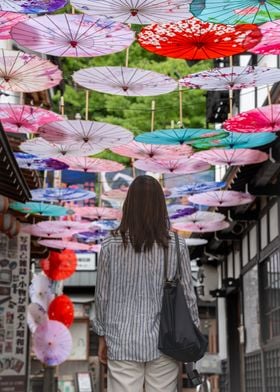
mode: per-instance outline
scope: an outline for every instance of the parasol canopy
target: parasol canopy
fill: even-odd
[[[96,230],[94,231],[80,232],[75,234],[74,237],[77,241],[82,243],[91,244],[95,242],[96,241],[102,240],[108,235],[108,231],[104,230]]]
[[[203,140],[207,140],[208,138],[215,139],[219,139],[227,136],[227,134],[222,130],[199,129],[193,128],[185,128],[179,129],[158,130],[151,132],[142,133],[135,138],[136,141],[139,142],[151,144],[168,145],[183,145],[184,143],[191,144],[198,141]]]
[[[72,349],[72,339],[71,334],[66,326],[60,322],[53,320],[49,320],[37,327],[33,337],[33,349],[36,356],[41,362],[49,366],[57,366],[66,361],[70,354]]]
[[[273,105],[265,106],[254,109],[240,113],[225,121],[223,125],[226,130],[234,132],[246,133],[269,132],[276,132],[280,130],[280,104],[275,104]]]
[[[67,164],[71,170],[78,171],[82,171],[86,173],[91,173],[109,172],[122,171],[125,167],[125,166],[117,162],[110,160],[97,158],[81,157],[71,157],[69,158],[63,159],[63,162]]]
[[[0,11],[0,40],[12,39],[11,38],[10,31],[13,26],[17,24],[17,23],[26,19],[28,17],[25,15],[13,12],[10,12]],[[1,6],[0,4],[0,8],[1,10]]]
[[[103,192],[101,196],[102,199],[105,200],[116,200],[121,201],[125,200],[128,191],[128,187],[124,186],[121,187],[117,189],[112,189],[108,191]]]
[[[57,217],[63,216],[67,215],[69,211],[68,209],[61,206],[58,206],[41,202],[28,202],[24,203],[18,202],[12,202],[9,207],[14,210],[25,214],[40,215],[44,216]]]
[[[89,14],[101,16],[106,15],[106,16],[118,21],[130,24],[138,24],[142,25],[156,22],[159,23],[175,21],[191,16],[189,9],[190,0],[124,0],[126,1],[118,0],[97,0],[93,1],[87,0],[71,0],[71,4],[80,11]]]
[[[185,242],[187,245],[188,246],[198,246],[205,245],[209,242],[208,241],[207,239],[199,238],[187,238],[186,237]]]
[[[46,221],[42,222],[39,222],[36,226],[40,229],[46,231],[50,230],[50,228],[56,232],[60,232],[63,231],[66,237],[72,236],[72,234],[81,231],[87,231],[87,230],[89,226],[88,222],[80,222],[67,220],[63,220],[61,221],[52,221],[51,223]]]
[[[212,191],[190,196],[189,199],[190,202],[199,205],[203,205],[215,207],[229,207],[238,205],[249,204],[254,201],[255,197],[248,193],[244,193],[235,191]]]
[[[37,242],[41,245],[54,249],[72,250],[77,251],[82,251],[82,250],[94,252],[98,253],[99,251],[99,246],[98,248],[94,245],[89,245],[80,243],[73,241],[53,240],[40,240]]]
[[[280,55],[280,20],[276,20],[275,21],[266,23],[260,26],[260,30],[262,34],[262,37],[260,42],[249,51],[253,53],[265,55],[265,54]],[[280,3],[279,5],[279,19],[280,19]]]
[[[37,201],[62,202],[60,201],[77,201],[90,199],[95,197],[96,195],[95,193],[84,189],[76,188],[72,188],[43,188],[35,189],[31,191],[32,196],[32,200]]]
[[[199,233],[213,232],[223,230],[229,228],[230,224],[228,222],[224,221],[216,221],[214,222],[203,221],[196,223],[188,222],[184,223],[180,222],[173,224],[173,228],[176,230],[181,231],[185,231]]]
[[[52,291],[52,284],[48,277],[41,273],[33,276],[31,283],[29,287],[29,293],[32,304],[33,303],[39,304],[41,306],[46,310],[48,309],[49,303],[53,300],[54,296],[53,292]]]
[[[192,205],[187,205],[174,204],[167,206],[168,213],[171,220],[175,220],[191,215],[198,210],[197,209],[196,207]]]
[[[228,26],[221,24],[216,24],[200,21],[194,17],[174,23],[158,24],[154,24],[144,27],[138,35],[138,42],[144,49],[162,56],[192,60],[199,60],[231,56],[244,52],[255,46],[260,41],[261,37],[260,31],[256,25],[250,24],[239,26]]]
[[[74,210],[75,214],[86,218],[92,220],[107,220],[105,219],[114,220],[120,220],[122,215],[122,214],[121,210],[113,208],[105,207],[75,207]]]
[[[50,320],[55,320],[60,322],[66,326],[68,328],[71,326],[74,320],[74,306],[72,302],[68,296],[64,295],[59,295],[51,302],[49,306],[48,313]]]
[[[30,303],[27,309],[27,324],[32,334],[36,331],[37,327],[49,319],[46,311],[40,304],[34,303]]]
[[[31,54],[24,53],[19,51],[8,50],[0,49],[0,89],[17,92],[26,92],[24,93],[46,90],[59,84],[62,78],[62,73],[58,67],[49,61]]]
[[[186,195],[200,193],[212,190],[217,190],[226,186],[226,182],[207,182],[203,183],[197,183],[185,184],[180,186],[167,189],[164,191],[165,195],[165,198],[176,198],[185,197]]]
[[[172,146],[162,146],[153,144],[149,144],[133,141],[126,145],[110,148],[114,153],[132,158],[141,159],[151,159],[149,158],[158,159],[171,159],[175,157],[190,157],[192,154],[192,148],[185,144],[177,146],[176,145]]]
[[[190,9],[193,15],[202,20],[206,21],[210,21],[214,23],[220,23],[233,25],[238,24],[251,23],[258,24],[277,19],[280,19],[280,5],[278,0],[229,0],[193,0]]]
[[[17,12],[27,14],[36,14],[53,12],[59,9],[64,7],[68,2],[68,0],[38,0],[34,1],[18,0],[1,0],[0,10],[4,11]]]
[[[76,83],[88,89],[110,94],[128,96],[154,96],[168,93],[174,91],[178,86],[178,82],[166,75],[151,71],[135,68],[111,66],[112,67],[96,67],[79,70],[73,74],[73,78]]]
[[[77,266],[77,259],[76,255],[73,250],[66,249],[61,252],[50,251],[48,259],[41,259],[40,264],[42,269],[48,278],[55,281],[62,280],[66,279],[73,275],[76,270]]]
[[[61,121],[48,124],[40,128],[39,133],[43,138],[52,143],[74,144],[76,147],[89,152],[88,154],[80,153],[80,156],[87,155],[92,155],[100,152],[107,148],[128,143],[133,139],[133,134],[129,131],[122,127],[103,122],[76,120],[69,120],[65,121]]]
[[[47,15],[29,19],[19,23],[13,27],[11,34],[12,38],[20,45],[25,48],[38,52],[61,57],[90,57],[101,56],[119,52],[131,45],[135,38],[134,33],[128,26],[114,21],[111,19],[97,19],[90,16],[77,14],[65,14]]]
[[[268,144],[272,142],[276,139],[276,135],[271,133],[266,133],[250,134],[245,134],[234,132],[230,132],[227,137],[220,140],[204,140],[195,142],[193,146],[199,149],[207,149],[216,147],[220,147],[230,149],[240,149],[240,148],[244,149],[257,147],[262,146]]]
[[[20,168],[25,169],[41,171],[45,171],[63,170],[68,169],[69,166],[63,162],[60,161],[55,159],[49,158],[50,159],[45,158],[45,159],[37,157],[36,155],[23,153],[17,152],[19,153],[14,153],[14,155]]]
[[[101,230],[105,230],[109,231],[110,230],[114,230],[118,228],[120,224],[120,222],[116,220],[103,219],[103,220],[94,221],[90,226],[90,230],[96,230],[96,228],[99,228]]]
[[[188,222],[195,224],[206,222],[219,222],[225,220],[226,216],[220,213],[207,211],[196,211],[196,212],[181,219],[180,221],[185,223]]]
[[[150,159],[142,160],[138,160],[134,163],[134,167],[141,170],[151,172],[160,173],[183,174],[189,174],[204,171],[209,169],[210,167],[209,165],[201,161],[190,158],[179,158],[181,159],[163,160],[154,160]]]
[[[246,165],[260,163],[265,161],[269,158],[267,153],[257,150],[247,149],[243,149],[213,149],[206,151],[202,151],[197,153],[193,155],[194,160],[195,159],[201,160],[210,164],[211,165],[225,165],[229,166]]]
[[[25,105],[5,104],[0,104],[0,119],[6,132],[21,133],[36,133],[39,127],[47,123],[57,121],[63,120],[63,117],[51,111],[46,110],[38,107]]]
[[[49,238],[62,238],[67,236],[69,234],[61,230],[55,230],[52,226],[53,221],[51,225],[49,221],[47,226],[46,224],[44,229],[41,228],[36,224],[22,226],[21,232],[27,233],[31,235],[36,237]]]
[[[245,88],[254,87],[276,83],[280,80],[280,69],[254,66],[234,66],[232,67],[216,68],[188,75],[179,80],[179,85],[191,88],[217,91],[222,90],[239,90]]]

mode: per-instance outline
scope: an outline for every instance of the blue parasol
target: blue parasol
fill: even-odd
[[[186,216],[191,215],[197,211],[197,209],[195,206],[191,205],[172,204],[167,207],[170,220],[171,219],[177,219]]]
[[[217,190],[226,186],[226,182],[200,182],[202,183],[197,183],[185,184],[181,186],[175,187],[165,190],[165,197],[168,198],[178,198],[186,196],[186,195],[200,193],[212,190]]]
[[[63,216],[67,215],[69,210],[68,209],[63,207],[45,203],[27,202],[28,203],[12,202],[9,207],[14,210],[25,214],[32,214],[46,216],[56,217]]]
[[[32,199],[38,201],[50,201],[54,202],[69,201],[77,201],[89,199],[93,198],[97,195],[93,192],[78,188],[42,188],[36,189],[31,191]]]
[[[15,157],[20,168],[25,169],[41,171],[48,170],[46,171],[63,170],[68,169],[68,165],[58,160],[50,158],[48,159],[41,158],[31,154],[24,153],[18,152],[19,153],[14,153]]]
[[[89,244],[94,242],[100,240],[104,239],[108,234],[108,231],[104,230],[94,230],[96,231],[91,231],[76,233],[74,236],[75,239],[79,242]]]

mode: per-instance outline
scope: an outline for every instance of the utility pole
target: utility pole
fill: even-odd
[[[57,388],[55,374],[56,367],[46,366],[44,372],[43,388],[43,392],[57,392]]]

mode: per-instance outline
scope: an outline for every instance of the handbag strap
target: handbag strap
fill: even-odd
[[[174,279],[172,280],[180,280],[181,278],[181,262],[180,249],[179,238],[177,233],[174,233],[176,247],[177,263],[176,273]],[[164,248],[164,280],[165,282],[169,281],[168,278],[168,248]]]

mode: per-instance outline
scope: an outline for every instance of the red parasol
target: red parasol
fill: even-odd
[[[105,172],[109,172],[122,171],[125,167],[125,166],[117,162],[110,160],[97,158],[81,157],[71,157],[66,159],[62,159],[63,162],[68,165],[70,170],[96,173]]]
[[[185,144],[181,145],[176,145],[172,146],[148,144],[134,141],[133,141],[126,145],[110,148],[115,153],[125,156],[138,159],[146,159],[150,158],[163,160],[170,159],[177,157],[190,157],[192,154],[192,148],[188,145]]]
[[[241,113],[224,122],[223,126],[226,130],[235,132],[246,133],[269,132],[275,132],[280,130],[280,104],[272,105],[261,107],[247,111]]]
[[[75,214],[86,218],[92,220],[107,220],[105,219],[114,220],[120,220],[122,215],[122,214],[121,210],[113,208],[99,207],[75,207],[74,210]]]
[[[200,221],[202,222],[194,223],[190,222],[184,223],[180,222],[173,225],[173,228],[179,231],[184,231],[200,233],[212,232],[221,230],[229,228],[230,224],[228,222],[224,221],[214,221],[216,222]]]
[[[41,260],[40,264],[42,269],[47,276],[51,279],[56,281],[59,280],[63,280],[69,278],[75,272],[77,265],[77,259],[76,254],[71,250],[67,249],[60,252],[50,251],[48,258]]]
[[[62,78],[62,73],[57,66],[49,61],[31,54],[29,54],[18,51],[5,50],[1,49],[0,52],[0,89],[17,92],[32,92],[46,90],[59,84]]]
[[[210,164],[211,165],[225,165],[232,166],[243,165],[247,165],[259,163],[266,161],[269,155],[264,152],[258,150],[246,149],[221,149],[213,149],[206,151],[202,151],[197,153],[193,155],[194,160],[195,159],[201,160]]]
[[[195,204],[216,207],[227,207],[239,205],[252,203],[254,200],[256,198],[248,193],[244,193],[235,191],[212,191],[190,196],[189,199],[190,202]]]
[[[198,60],[230,56],[244,52],[253,47],[260,41],[261,35],[260,31],[256,25],[250,24],[235,26],[228,26],[220,24],[216,24],[200,21],[194,18],[186,19],[175,23],[157,24],[153,24],[143,28],[138,36],[138,41],[143,48],[154,53],[164,56],[175,58],[180,58],[192,60]]]
[[[12,39],[11,38],[10,31],[12,27],[18,23],[19,22],[24,20],[28,17],[27,16],[23,14],[12,12],[8,12],[0,11],[0,40]]]
[[[75,241],[51,240],[41,240],[37,242],[41,245],[54,249],[70,250],[77,251],[82,251],[80,250],[90,251],[98,253],[100,248],[94,245],[90,246],[85,244],[79,243]]]
[[[188,174],[204,171],[209,169],[210,167],[209,165],[201,161],[190,158],[177,158],[179,159],[165,160],[156,160],[150,159],[142,160],[138,160],[134,162],[134,166],[138,169],[145,171],[157,173]]]
[[[68,296],[64,295],[59,295],[50,303],[48,311],[49,319],[58,321],[62,323],[67,327],[69,328],[72,324],[74,319],[74,307],[72,302]]]

